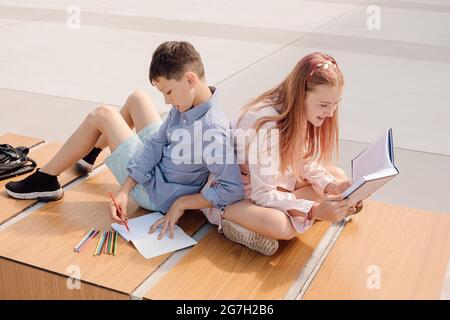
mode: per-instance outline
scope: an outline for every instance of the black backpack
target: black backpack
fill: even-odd
[[[27,156],[29,152],[29,148],[25,147],[19,147],[15,148],[10,145],[6,144],[0,144],[0,180],[20,175],[32,171],[36,168],[36,162],[32,159]]]

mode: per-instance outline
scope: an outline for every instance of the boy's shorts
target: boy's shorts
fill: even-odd
[[[157,132],[162,123],[161,120],[150,124],[138,133],[133,135],[123,142],[105,159],[105,163],[111,171],[120,185],[122,185],[128,175],[127,167],[131,158],[144,147],[144,142]],[[130,192],[130,196],[136,201],[139,206],[145,209],[154,211],[153,207],[154,207],[150,201],[149,197],[142,184],[136,184],[132,191]]]

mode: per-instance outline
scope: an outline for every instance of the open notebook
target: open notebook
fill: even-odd
[[[114,223],[110,226],[116,231],[127,241],[131,241],[139,252],[147,259],[170,252],[188,247],[197,244],[197,242],[186,234],[180,227],[176,225],[174,231],[174,238],[171,240],[169,230],[167,230],[165,236],[160,240],[157,239],[161,230],[159,227],[153,234],[147,234],[151,225],[164,216],[159,212],[154,212],[135,218],[127,220],[130,230],[129,233],[124,225]]]
[[[353,183],[343,194],[344,198],[350,198],[353,205],[359,201],[365,199],[394,177],[400,173],[394,165],[394,150],[392,133],[392,129],[388,129],[385,134],[374,143],[352,160],[352,179]]]

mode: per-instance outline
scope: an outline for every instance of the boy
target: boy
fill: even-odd
[[[151,227],[151,233],[161,224],[160,239],[169,228],[172,238],[175,225],[185,210],[215,207],[222,210],[227,206],[243,198],[243,187],[238,166],[234,158],[234,150],[226,116],[219,110],[216,89],[207,85],[202,61],[198,52],[190,43],[172,41],[161,44],[153,54],[149,75],[150,82],[163,94],[167,104],[172,104],[172,108],[166,120],[162,123],[148,95],[141,91],[133,92],[119,113],[109,106],[102,106],[91,112],[49,163],[29,177],[17,182],[11,182],[6,185],[6,190],[10,196],[21,199],[31,199],[56,200],[62,198],[63,193],[57,179],[59,174],[78,161],[78,166],[90,171],[97,156],[104,147],[109,146],[112,154],[104,161],[121,185],[116,201],[121,211],[121,216],[117,213],[113,202],[110,202],[111,218],[118,223],[125,221],[129,191],[139,205],[149,210],[165,212],[165,216]],[[212,149],[210,139],[205,140],[200,132],[206,132],[215,139]],[[211,173],[214,180],[209,187],[202,189]],[[132,126],[136,127],[137,135],[131,131]]]

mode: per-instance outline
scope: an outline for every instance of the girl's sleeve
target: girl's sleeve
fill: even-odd
[[[333,181],[337,179],[333,176],[322,166],[313,161],[308,163],[304,167],[304,179],[308,181],[311,185],[315,192],[323,197],[324,195],[324,191],[328,184]]]

